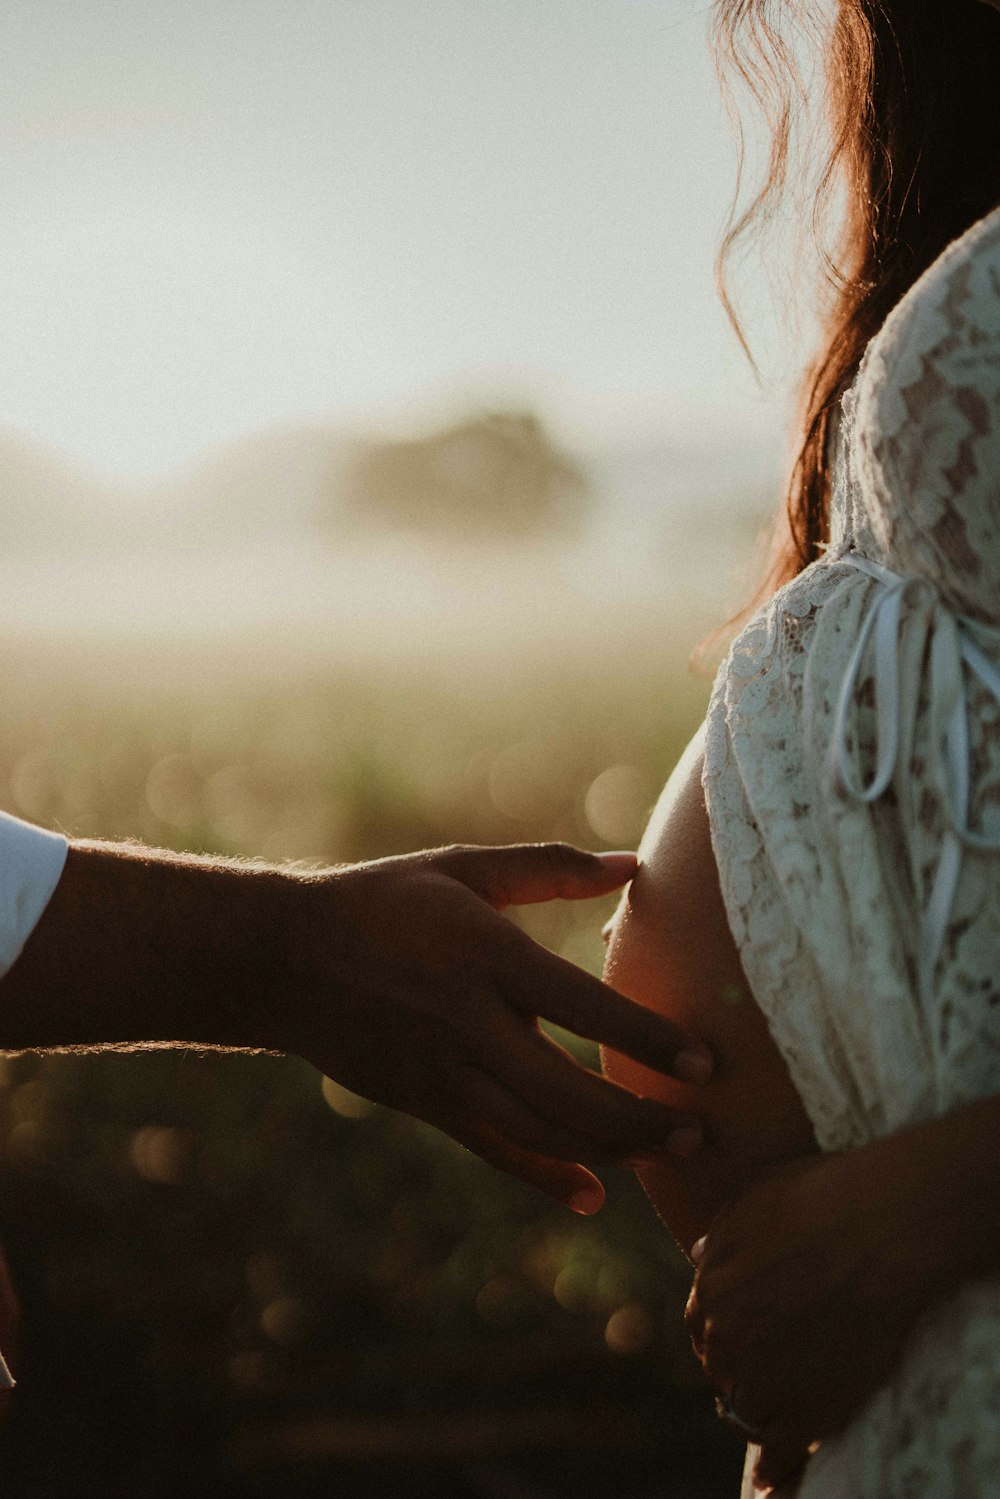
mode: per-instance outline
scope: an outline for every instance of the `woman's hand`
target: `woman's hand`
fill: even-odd
[[[804,1461],[812,1444],[843,1429],[869,1396],[891,1376],[913,1324],[936,1297],[968,1280],[1000,1269],[1000,1208],[996,1142],[1000,1121],[1000,1100],[992,1100],[850,1152],[800,1160],[743,1191],[722,1210],[692,1255],[698,1266],[687,1310],[687,1324],[711,1385],[730,1400],[739,1418],[760,1433],[762,1449],[756,1476],[764,1486],[789,1478]]]

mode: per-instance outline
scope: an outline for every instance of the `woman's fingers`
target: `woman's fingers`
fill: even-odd
[[[638,1004],[533,942],[529,984],[513,1000],[575,1035],[601,1043],[655,1070],[689,1083],[707,1083],[713,1072],[713,1054],[695,1037],[658,1014]]]

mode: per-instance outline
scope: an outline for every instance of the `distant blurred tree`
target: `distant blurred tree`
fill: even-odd
[[[338,507],[366,520],[399,529],[472,538],[515,539],[545,531],[575,529],[586,513],[590,486],[581,468],[552,441],[536,414],[526,410],[479,413],[420,439],[360,442],[353,450],[341,478]]]

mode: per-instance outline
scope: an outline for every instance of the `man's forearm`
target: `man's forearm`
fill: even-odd
[[[135,1046],[154,1043],[293,1051],[347,1088],[436,1125],[491,1162],[584,1212],[596,1211],[604,1192],[582,1161],[623,1160],[673,1148],[677,1135],[687,1152],[696,1122],[689,1114],[621,1091],[577,1064],[539,1031],[537,1015],[681,1078],[703,1080],[710,1062],[697,1040],[538,946],[498,913],[505,907],[557,898],[582,899],[614,891],[635,872],[633,854],[591,855],[561,844],[485,849],[458,846],[312,872],[195,858],[128,845],[76,843],[69,850],[58,840],[59,884],[40,883],[48,902],[23,946],[19,927],[9,970],[0,982],[0,1050]]]
[[[134,844],[72,843],[59,884],[14,966],[0,982],[0,1050],[167,1042],[248,1047],[268,1045],[256,1024],[289,968],[293,898],[308,880],[292,872],[175,854]]]

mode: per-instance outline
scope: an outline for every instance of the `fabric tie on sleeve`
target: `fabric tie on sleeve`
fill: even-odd
[[[844,794],[865,804],[878,800],[895,780],[909,775],[910,744],[923,671],[928,699],[933,782],[941,795],[946,821],[939,856],[922,914],[918,958],[919,999],[928,1025],[932,1024],[934,980],[956,892],[964,847],[1000,853],[1000,835],[974,830],[969,823],[971,776],[968,689],[970,672],[1000,705],[1000,671],[974,637],[992,644],[1000,659],[1000,631],[948,609],[928,578],[901,575],[850,550],[836,560],[874,579],[881,585],[866,614],[844,674],[833,723],[831,761],[836,782]],[[870,673],[874,686],[876,751],[874,771],[867,783],[854,778],[850,764],[850,716],[871,644],[873,656]],[[928,606],[916,615],[904,613],[904,605],[911,594],[922,596]]]

